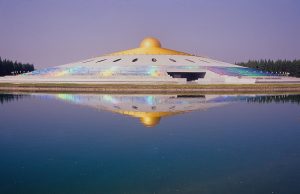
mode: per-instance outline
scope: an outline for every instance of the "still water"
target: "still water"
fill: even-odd
[[[97,94],[57,94],[35,93],[33,94],[0,94],[0,193],[151,193],[155,193],[248,194],[271,193],[300,194],[300,95],[137,95]]]

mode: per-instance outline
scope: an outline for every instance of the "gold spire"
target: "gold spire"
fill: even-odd
[[[127,50],[122,51],[109,54],[107,56],[129,55],[182,55],[193,56],[190,54],[173,50],[164,48],[163,49],[160,42],[158,39],[151,37],[147,37],[140,43],[140,47],[138,48]]]

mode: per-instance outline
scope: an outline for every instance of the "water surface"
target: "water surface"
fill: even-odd
[[[0,131],[0,193],[202,193],[207,194],[232,193],[300,193],[300,95],[156,95],[62,94],[0,94],[0,116],[1,120]]]

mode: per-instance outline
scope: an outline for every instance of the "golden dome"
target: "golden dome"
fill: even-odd
[[[140,44],[140,47],[143,48],[161,48],[161,44],[159,40],[155,38],[152,37],[148,37],[144,39],[143,40]]]
[[[149,127],[153,127],[157,125],[158,124],[159,124],[161,117],[154,117],[146,116],[144,117],[140,117],[140,121],[144,126]]]
[[[132,55],[180,55],[193,56],[190,54],[186,53],[169,49],[165,48],[162,48],[161,45],[160,41],[158,39],[151,37],[147,37],[140,43],[140,47],[132,49],[126,50],[121,51],[109,54],[107,55],[109,56],[113,56]]]

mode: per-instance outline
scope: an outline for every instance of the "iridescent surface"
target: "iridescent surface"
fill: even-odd
[[[21,76],[25,77],[30,76],[40,76],[49,78],[53,77],[74,76],[96,76],[101,77],[122,76],[142,76],[159,77],[162,72],[158,71],[161,69],[157,66],[146,65],[144,66],[136,66],[132,67],[128,66],[116,66],[112,65],[108,66],[85,67],[80,65],[75,65],[77,66],[69,67],[54,67],[38,70],[24,74],[20,75]]]
[[[300,193],[300,126],[300,95],[159,95],[63,94],[37,94],[0,94],[0,116],[1,120],[0,131],[0,193],[202,193],[206,194],[227,193]]]
[[[249,68],[231,67],[208,67],[207,69],[216,73],[220,75],[237,76],[248,76],[252,77],[267,76],[276,76],[277,74],[269,72],[261,71],[260,71],[256,69]]]
[[[24,77],[31,76],[40,76],[49,78],[53,77],[74,76],[88,76],[86,75],[93,76],[103,77],[120,76],[147,76],[154,77],[165,76],[166,69],[175,68],[171,66],[155,66],[150,64],[142,66],[113,66],[115,65],[105,66],[85,67],[81,65],[75,65],[72,67],[54,67],[38,70],[24,74],[20,75]],[[250,68],[238,67],[229,67],[207,66],[191,65],[189,66],[176,66],[177,69],[181,69],[185,70],[189,69],[200,70],[207,70],[211,71],[220,75],[235,76],[247,76],[251,77],[270,76],[275,76],[278,74],[261,71],[254,69]]]

